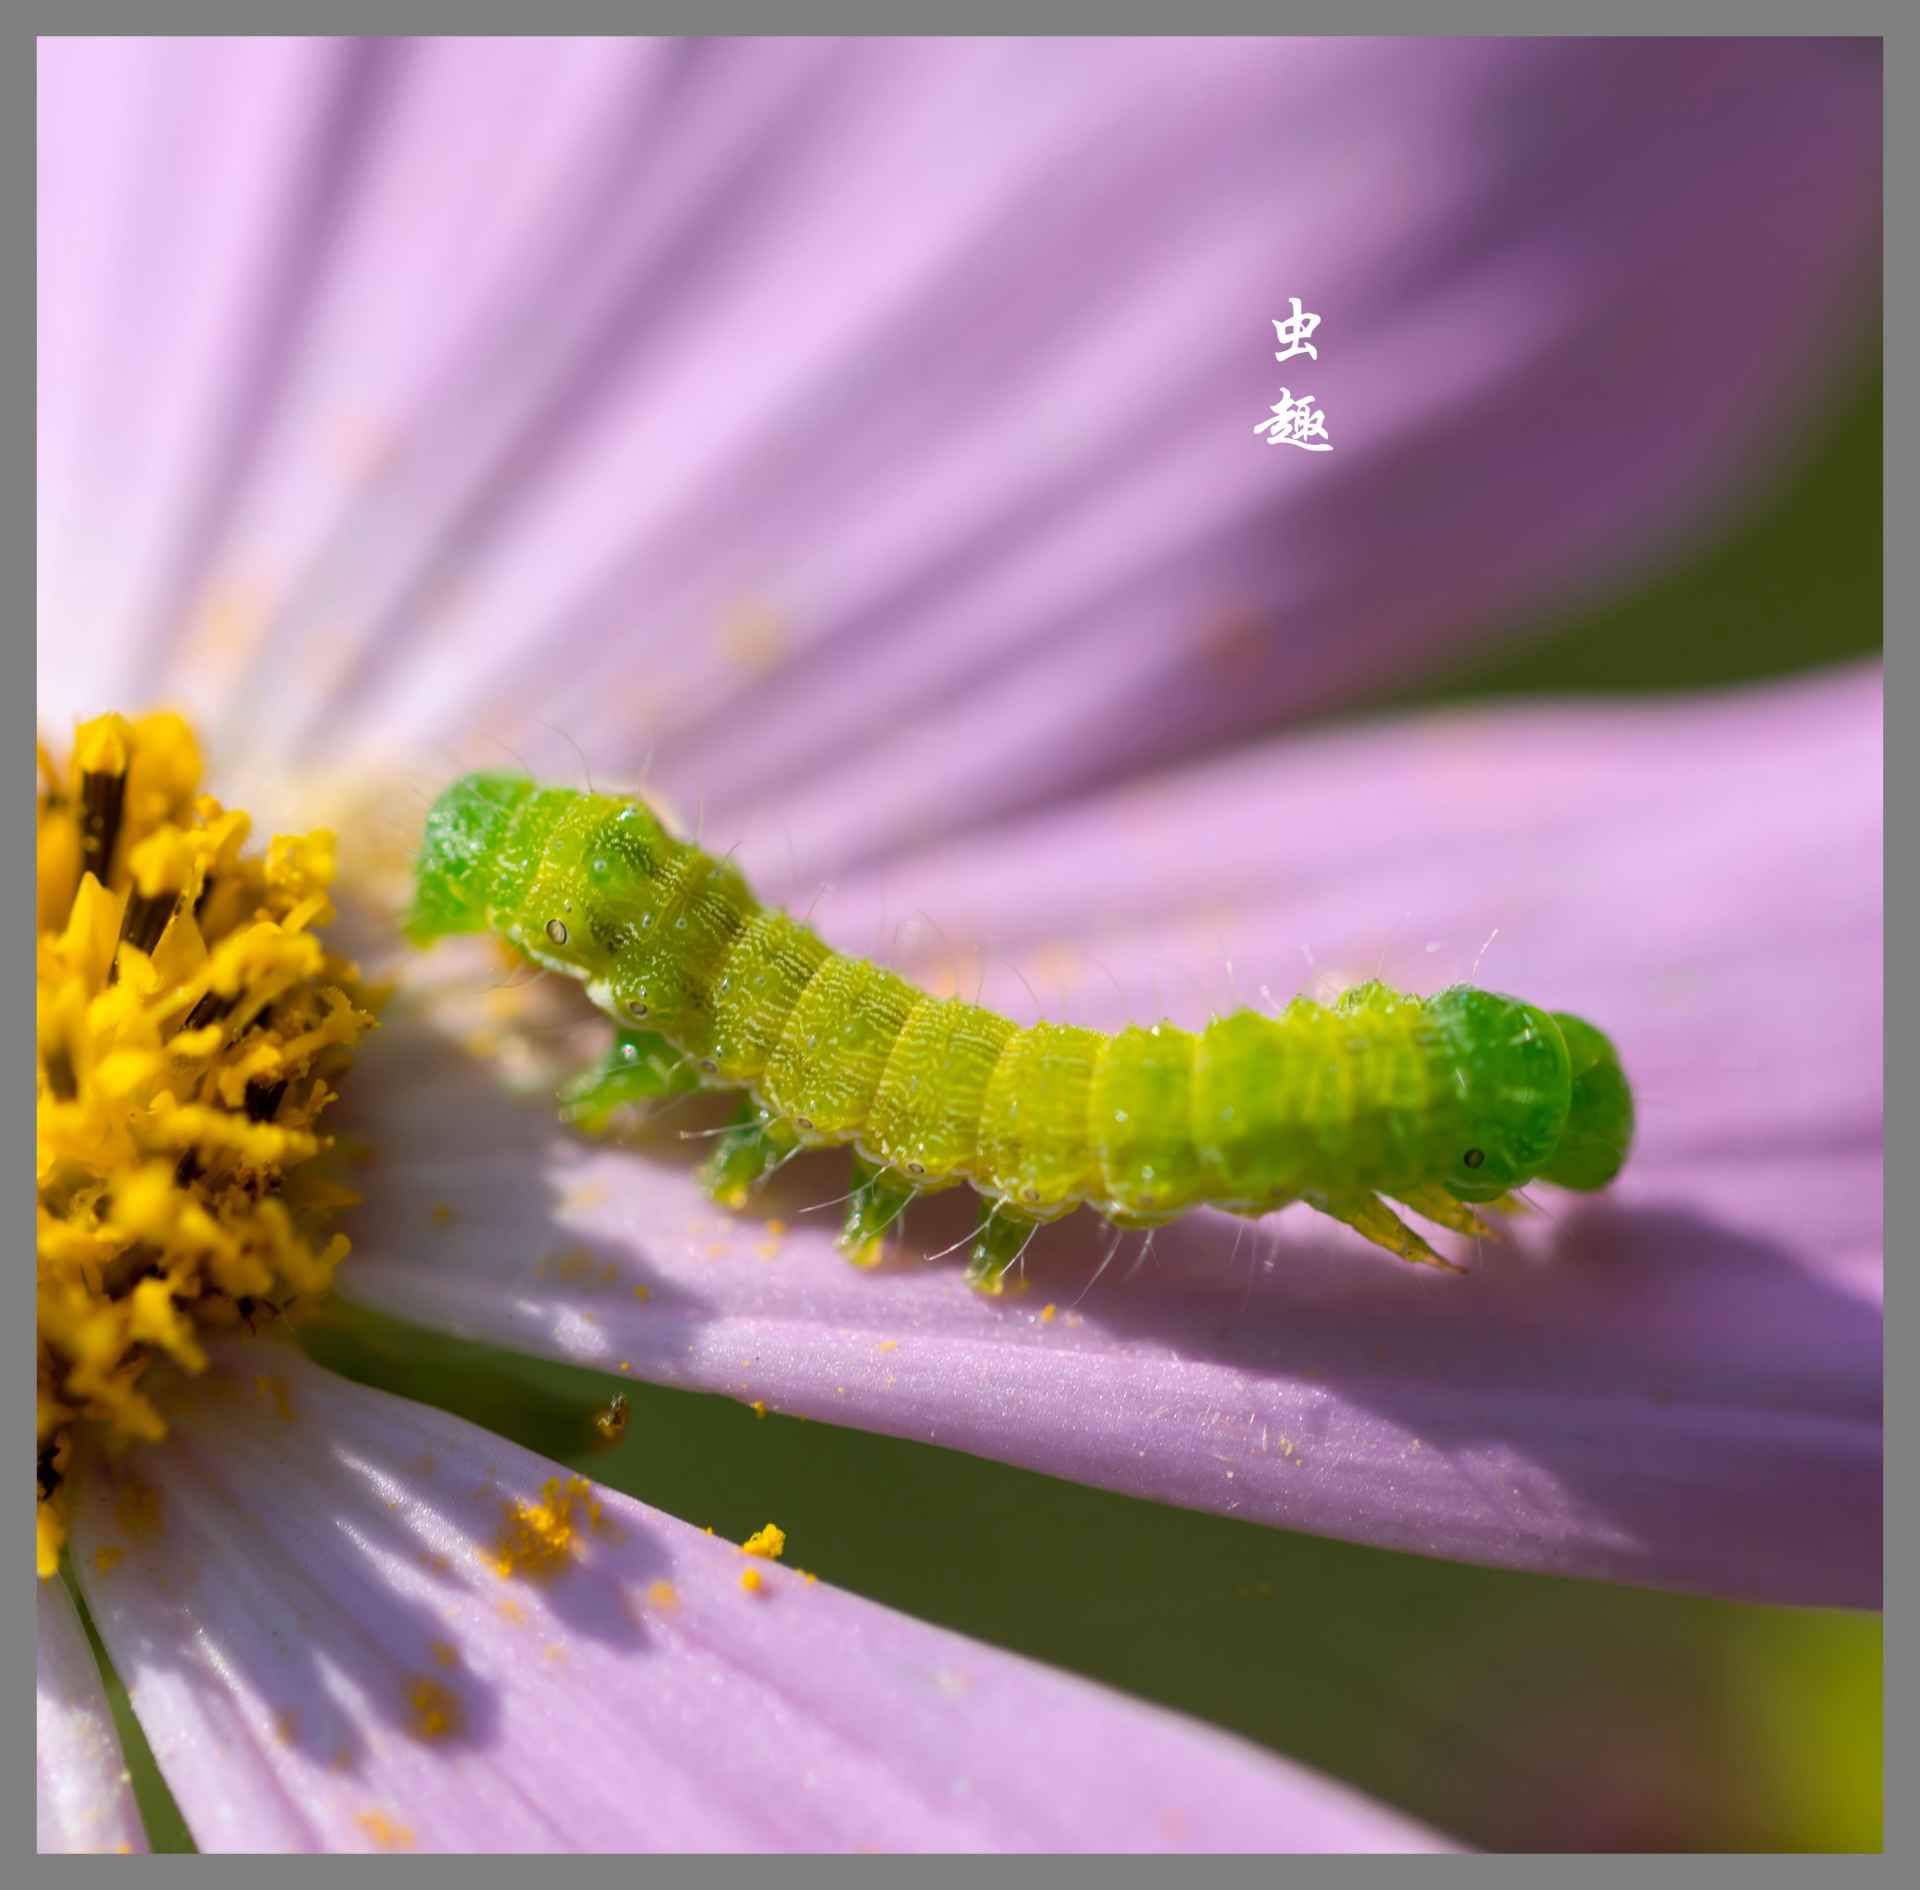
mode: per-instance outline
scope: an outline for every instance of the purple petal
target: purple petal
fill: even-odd
[[[1591,1203],[1543,1190],[1546,1217],[1458,1280],[1403,1266],[1297,1209],[1257,1227],[1196,1214],[1097,1277],[1103,1228],[1083,1214],[1035,1240],[1028,1293],[985,1302],[962,1288],[957,1260],[856,1273],[831,1251],[832,1209],[782,1230],[705,1204],[671,1124],[642,1151],[583,1142],[557,1129],[545,1098],[510,1099],[403,1003],[366,1057],[347,1105],[379,1151],[342,1286],[351,1297],[450,1331],[978,1453],[1165,1500],[1427,1554],[1782,1601],[1872,1606],[1880,1583],[1880,683],[1857,673],[1681,706],[1472,712],[1325,736],[1231,758],[914,862],[823,900],[814,920],[835,943],[913,964],[936,941],[1005,1010],[1107,1026],[1168,1011],[1181,1023],[1307,983],[1310,968],[1427,990],[1467,975],[1591,1016],[1616,1037],[1642,1103],[1638,1145],[1621,1183]],[[844,1164],[822,1159],[757,1211],[782,1217],[845,1190]],[[929,1255],[967,1231],[964,1194],[919,1209],[905,1250]]]
[[[145,1851],[149,1848],[95,1660],[67,1590],[59,1581],[39,1582],[37,1602],[36,1723],[37,1848],[40,1853]]]
[[[1572,584],[1618,583],[1767,463],[1859,334],[1878,225],[1879,62],[1868,41],[60,41],[42,53],[42,703],[55,718],[111,695],[166,689],[210,714],[228,768],[264,733],[252,704],[270,687],[279,706],[256,763],[499,755],[502,741],[542,769],[634,767],[656,736],[655,780],[741,834],[760,869],[809,876],[1399,676]],[[1338,450],[1315,458],[1266,448],[1252,430],[1293,365],[1309,366]],[[1296,292],[1323,318],[1313,363],[1276,364],[1270,322]],[[990,748],[948,738],[955,704],[1006,733]]]
[[[169,1442],[83,1482],[73,1537],[90,1604],[182,1811],[202,1849],[705,1850],[1428,1850],[1446,1847],[1428,1832],[1317,1776],[1201,1726],[897,1615],[604,1490],[573,1513],[578,1553],[530,1559],[515,1507],[541,1504],[558,1467],[452,1417],[336,1378],[282,1345],[239,1343],[180,1398]],[[805,1518],[789,1517],[795,1551],[803,1550]]]

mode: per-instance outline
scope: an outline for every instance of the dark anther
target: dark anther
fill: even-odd
[[[1477,1148],[1471,1148],[1465,1152],[1462,1159],[1465,1166],[1470,1169],[1478,1169],[1483,1165],[1486,1158],[1484,1151]]]
[[[281,1309],[277,1303],[262,1296],[241,1295],[235,1303],[237,1312],[250,1334],[255,1331],[255,1318],[263,1312],[269,1317],[279,1316]]]
[[[149,954],[158,942],[179,903],[180,895],[176,890],[149,897],[134,891],[129,897],[123,917],[120,941]],[[117,981],[118,966],[117,956],[109,971],[109,985]]]
[[[77,1093],[77,1081],[68,1050],[63,1045],[47,1049],[42,1059],[49,1088],[59,1100],[72,1100]]]
[[[175,1185],[182,1188],[190,1186],[205,1171],[195,1149],[189,1147],[181,1155],[174,1166],[173,1177]]]
[[[61,1474],[54,1462],[58,1447],[56,1442],[39,1446],[37,1454],[37,1478],[39,1498],[44,1501],[50,1498],[60,1486]]]
[[[116,1300],[127,1297],[139,1283],[162,1274],[158,1251],[144,1242],[129,1248],[109,1262],[103,1270],[102,1285],[107,1298]]]
[[[82,803],[81,834],[83,872],[91,871],[102,885],[106,883],[121,823],[125,784],[125,773],[83,772],[81,777]]]
[[[189,1012],[182,1025],[182,1030],[195,1030],[220,1020],[232,1010],[237,1002],[237,996],[223,997],[208,991],[199,998]]]
[[[207,874],[193,905],[193,916],[197,919],[204,909],[214,888],[215,880],[213,875]]]
[[[265,1123],[273,1119],[288,1087],[288,1081],[284,1078],[271,1083],[255,1078],[247,1084],[244,1100],[245,1113],[252,1122]]]

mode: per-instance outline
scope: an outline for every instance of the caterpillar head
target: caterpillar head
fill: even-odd
[[[1603,1034],[1571,1013],[1551,1014],[1514,998],[1459,985],[1437,995],[1427,1006],[1430,1018],[1441,1030],[1451,1071],[1461,1093],[1459,1132],[1444,1185],[1462,1202],[1487,1202],[1537,1177],[1571,1188],[1591,1191],[1607,1185],[1622,1165],[1632,1131],[1632,1099],[1616,1053]]]
[[[1612,1042],[1595,1027],[1572,1013],[1553,1013],[1570,1056],[1571,1096],[1568,1119],[1552,1159],[1540,1172],[1543,1178],[1572,1190],[1593,1191],[1607,1186],[1623,1166],[1634,1133],[1634,1107],[1631,1090]]]
[[[486,930],[500,848],[513,817],[535,789],[525,777],[475,772],[459,779],[441,794],[428,813],[422,847],[415,863],[415,899],[405,922],[406,934],[413,944],[425,946],[442,937]]]

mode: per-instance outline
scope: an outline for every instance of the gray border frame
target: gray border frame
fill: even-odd
[[[1539,8],[1492,4],[1447,9],[1448,19],[1410,7],[1321,10],[1322,19],[1276,18],[1272,9],[1248,4],[1112,9],[1123,17],[1091,17],[1080,8],[978,4],[945,15],[957,32],[1066,33],[1276,33],[1541,34],[1556,30]],[[1369,1881],[1376,1866],[1366,1859],[1118,1859],[887,1859],[785,1858],[776,1867],[799,1890],[843,1884],[1047,1879],[1050,1884],[1157,1885],[1203,1873],[1208,1882],[1272,1884],[1283,1871],[1291,1881]],[[1443,1885],[1624,1883],[1800,1886],[1812,1873],[1794,1856],[1689,1858],[1432,1858],[1422,1862],[1431,1882]],[[1906,37],[1895,33],[1892,7],[1845,5],[1802,10],[1739,8],[1718,0],[1677,22],[1673,6],[1614,6],[1561,16],[1563,34],[1674,36],[1689,33],[1873,36],[1886,40],[1887,65],[1906,77]],[[785,10],[763,1],[752,7],[656,6],[644,10],[604,5],[545,6],[537,25],[583,32],[921,33],[939,30],[937,20],[876,17],[881,9],[842,5]],[[29,263],[6,277],[3,403],[9,439],[7,502],[0,509],[8,570],[17,596],[33,566],[34,463],[28,456],[35,378],[33,272]],[[232,1880],[264,1870],[273,1882],[321,1882],[326,1871],[370,1881],[403,1869],[414,1882],[487,1882],[515,1890],[526,1873],[514,1857],[256,1861],[195,1857],[149,1861],[163,1884]],[[15,26],[0,36],[0,185],[12,254],[33,256],[35,63],[29,34]],[[58,36],[154,30],[163,25],[211,34],[257,32],[265,9],[200,0],[164,8],[121,2],[42,10],[33,30]],[[7,1749],[3,1826],[23,1855],[26,1883],[81,1881],[99,1867],[40,1858],[31,1850],[33,1735],[22,1714],[0,1720]],[[742,1866],[730,1858],[631,1860],[607,1857],[543,1862],[571,1882],[733,1882]],[[31,596],[4,642],[6,719],[25,737],[31,734],[34,664]],[[526,16],[498,0],[460,7],[446,0],[404,8],[408,29],[511,33]],[[18,1579],[5,1596],[8,1697],[24,1700],[33,1639],[33,1591]],[[282,32],[388,31],[394,24],[390,8],[340,5],[299,14],[275,8]],[[1911,1849],[1898,1796],[1888,1791],[1889,1835],[1881,1858],[1825,1859],[1817,1867],[1822,1880],[1876,1881],[1889,1875],[1888,1859]],[[1913,298],[1912,218],[1888,217],[1884,278],[1905,305]],[[31,1107],[20,1090],[0,1088],[11,1129],[4,1139],[13,1178],[25,1181]],[[1887,596],[1913,609],[1912,535],[1887,530]],[[1888,426],[1888,489],[1913,490],[1911,436]],[[32,1013],[17,1003],[8,1008],[3,1029],[9,1067],[23,1070]],[[1898,981],[1888,991],[1888,1044],[1898,1028],[1911,1050],[1911,1020],[1920,1000]],[[5,836],[12,884],[22,884],[33,847],[31,825],[16,818]],[[1899,1500],[1888,1506],[1888,1542],[1910,1566],[1913,1505]],[[1912,365],[1896,352],[1889,363],[1887,410],[1911,409]],[[1889,1691],[1887,1750],[1912,1750],[1904,1695]],[[1900,927],[1911,937],[1911,877],[1888,873],[1890,930],[1896,892]],[[1888,159],[1916,142],[1911,117],[1886,113]],[[24,1316],[29,1290],[24,1268],[10,1267],[0,1285]],[[1909,1423],[1914,1394],[1895,1373],[1890,1388]],[[7,1375],[16,1408],[32,1395],[27,1373]],[[1908,1475],[1908,1459],[1890,1457],[1889,1496]],[[1890,1202],[1912,1194],[1909,1176],[1896,1164]],[[1889,689],[1905,687],[1905,655],[1889,663]],[[1888,1058],[1904,1111],[1907,1063]],[[1902,746],[1892,745],[1889,771],[1913,772]],[[1905,1627],[1887,1643],[1899,1649],[1905,1666]],[[20,1315],[6,1329],[23,1333],[28,1319]],[[25,1515],[18,1497],[3,1514]],[[1888,174],[1913,174],[1889,160]]]

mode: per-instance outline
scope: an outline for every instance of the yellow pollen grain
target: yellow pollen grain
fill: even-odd
[[[186,722],[164,712],[132,720],[109,714],[80,725],[65,766],[43,751],[36,811],[37,1564],[50,1577],[66,1537],[73,1432],[95,1431],[110,1449],[168,1434],[148,1368],[163,1359],[192,1375],[208,1369],[203,1336],[272,1319],[325,1293],[348,1243],[323,1231],[326,1216],[355,1197],[312,1165],[333,1146],[317,1125],[373,1015],[354,968],[321,944],[335,867],[332,835],[278,836],[249,854],[249,817],[200,793],[201,751]],[[287,1417],[285,1388],[261,1392]]]
[[[636,1301],[645,1302],[650,1298],[650,1289],[644,1284],[635,1284],[632,1289],[632,1296]]]
[[[285,1379],[276,1374],[256,1374],[253,1381],[255,1391],[263,1402],[270,1402],[279,1418],[290,1422],[293,1417],[288,1386]]]
[[[357,1814],[355,1822],[371,1841],[384,1851],[412,1850],[416,1842],[415,1834],[410,1828],[391,1819],[382,1811],[374,1810]]]
[[[750,1408],[757,1418],[764,1419],[768,1413],[768,1408],[764,1400],[756,1399],[751,1401]]]
[[[460,1729],[463,1715],[459,1698],[442,1683],[427,1677],[415,1676],[408,1681],[406,1695],[409,1712],[409,1728],[416,1737],[426,1741],[432,1741],[456,1735]]]
[[[584,1533],[599,1527],[603,1507],[586,1479],[576,1476],[564,1479],[551,1477],[543,1486],[541,1502],[515,1502],[508,1505],[501,1533],[491,1551],[482,1552],[482,1557],[503,1580],[518,1574],[536,1578],[551,1576],[580,1556]]]
[[[752,1566],[742,1570],[738,1583],[741,1589],[751,1594],[760,1592],[764,1585],[760,1571]]]
[[[434,1204],[431,1211],[431,1219],[436,1226],[445,1227],[451,1225],[455,1218],[455,1212],[450,1204],[442,1201]]]
[[[124,1483],[115,1497],[114,1516],[122,1531],[137,1540],[161,1534],[164,1527],[158,1492],[151,1486],[136,1479]]]
[[[576,1246],[544,1256],[537,1264],[536,1271],[541,1277],[556,1279],[565,1283],[581,1283],[599,1276],[600,1264],[586,1248]]]
[[[663,1613],[676,1611],[680,1604],[680,1598],[674,1585],[669,1581],[663,1579],[652,1582],[647,1591],[647,1599],[654,1608]]]
[[[1048,1303],[1038,1316],[1041,1323],[1050,1324],[1054,1321],[1057,1315],[1057,1309],[1054,1303]]]
[[[115,1545],[105,1545],[95,1551],[93,1561],[97,1573],[103,1576],[111,1572],[124,1557],[125,1550]]]
[[[496,1610],[503,1620],[512,1626],[523,1626],[527,1619],[526,1611],[519,1602],[510,1597],[504,1597],[496,1605]]]
[[[459,1658],[457,1649],[452,1643],[444,1641],[436,1641],[430,1644],[430,1653],[437,1664],[446,1667],[451,1667],[457,1664]]]
[[[791,634],[786,620],[773,608],[761,600],[749,597],[736,601],[723,612],[718,625],[718,641],[724,657],[733,667],[750,676],[764,676],[780,668],[788,659],[791,649]]]
[[[278,1710],[274,1715],[273,1726],[275,1736],[281,1743],[290,1745],[295,1741],[298,1731],[298,1715],[296,1709],[287,1708]]]
[[[898,1340],[889,1339],[877,1343],[874,1349],[880,1353],[890,1353],[898,1349]]]
[[[770,1522],[740,1545],[743,1553],[749,1556],[778,1559],[783,1555],[786,1538],[785,1532],[776,1524]]]

